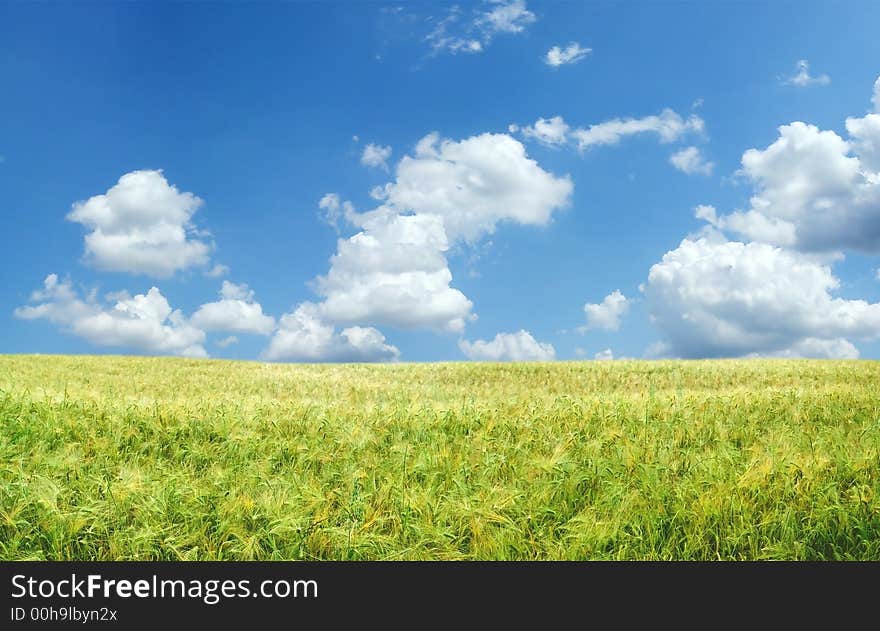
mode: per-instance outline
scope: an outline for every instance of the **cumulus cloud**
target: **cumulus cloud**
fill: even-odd
[[[67,218],[92,230],[85,236],[86,259],[100,269],[143,274],[159,277],[167,277],[179,270],[208,264],[212,245],[198,239],[191,221],[193,215],[204,202],[190,192],[181,192],[174,186],[169,184],[160,170],[141,170],[125,174],[105,193],[74,204]]]
[[[273,317],[263,314],[261,305],[254,298],[254,292],[245,284],[236,285],[224,279],[220,293],[221,300],[201,305],[191,318],[192,323],[203,330],[226,331],[267,335],[271,334],[275,327],[275,321]]]
[[[861,168],[873,174],[875,181],[880,173],[880,113],[876,114],[871,113],[861,118],[847,118],[846,123],[846,128],[851,138],[851,144],[854,154],[859,158]]]
[[[584,58],[593,51],[591,48],[583,48],[576,42],[571,42],[567,47],[553,46],[546,54],[544,60],[547,65],[554,67],[558,67],[563,65],[576,63]]]
[[[640,118],[616,118],[586,127],[570,127],[560,115],[547,119],[539,118],[534,125],[528,126],[510,125],[510,132],[520,132],[526,139],[534,139],[549,145],[574,144],[581,153],[590,147],[615,145],[628,136],[647,134],[656,135],[659,141],[664,144],[678,141],[689,135],[702,135],[705,131],[705,122],[694,113],[686,119],[674,111],[667,108],[658,115],[651,115]]]
[[[830,78],[827,74],[823,74],[816,76],[811,76],[809,72],[809,62],[805,59],[801,59],[796,62],[795,67],[795,74],[788,77],[783,81],[784,84],[799,87],[807,87],[813,85],[826,85],[830,83]]]
[[[484,235],[493,233],[498,223],[507,222],[525,225],[547,225],[555,209],[568,206],[573,187],[569,176],[557,177],[541,168],[536,161],[528,157],[524,146],[510,135],[485,133],[457,141],[442,139],[434,132],[423,138],[417,145],[413,156],[405,156],[398,165],[396,182],[385,186],[386,204],[399,212],[436,215],[441,218],[450,242],[462,240],[473,243]]]
[[[829,267],[806,255],[764,243],[728,241],[716,234],[712,237],[688,238],[651,268],[644,290],[653,321],[665,335],[664,353],[684,357],[744,356],[748,355],[781,356],[852,357],[857,351],[846,338],[872,339],[880,335],[880,305],[835,297],[831,294],[840,287]]]
[[[51,273],[44,281],[43,289],[32,293],[31,301],[39,304],[18,307],[14,312],[15,317],[28,320],[45,319],[60,325],[62,329],[98,345],[130,348],[158,354],[173,354],[191,357],[207,357],[204,347],[205,332],[190,323],[179,310],[172,310],[167,300],[155,286],[146,293],[129,297],[126,292],[118,292],[116,304],[110,307],[98,303],[93,293],[82,300],[69,281],[59,281],[57,275]]]
[[[268,360],[281,360],[311,362],[364,362],[395,361],[399,356],[399,349],[386,343],[383,335],[375,328],[355,326],[343,329],[340,333],[336,333],[334,326],[322,320],[316,305],[312,303],[303,303],[295,310],[282,316],[277,329],[262,357]]]
[[[677,169],[686,174],[696,174],[711,175],[715,165],[712,161],[707,161],[698,147],[690,146],[674,153],[670,157],[670,163]]]
[[[441,139],[437,134],[430,134],[417,143],[414,152],[398,161],[394,180],[370,194],[383,203],[367,213],[343,212],[347,222],[359,230],[352,236],[339,239],[327,274],[317,277],[312,284],[321,301],[301,306],[283,318],[266,354],[270,358],[288,356],[287,349],[296,346],[289,356],[318,361],[321,351],[335,358],[353,356],[349,345],[373,343],[383,359],[392,352],[377,342],[379,332],[362,326],[387,326],[461,333],[467,321],[475,318],[472,302],[454,286],[446,255],[456,243],[475,244],[503,222],[540,226],[549,222],[554,211],[567,205],[572,191],[571,179],[546,172],[527,156],[523,144],[506,134],[484,134],[457,141]],[[320,203],[325,210],[338,212],[343,205],[337,194],[327,194]],[[337,335],[334,326],[349,326]]]
[[[609,331],[615,331],[619,329],[621,318],[629,311],[629,300],[618,290],[616,290],[605,297],[601,303],[595,304],[588,303],[583,306],[587,321],[585,326],[581,327],[583,330],[594,329],[601,329]]]
[[[695,216],[711,224],[687,239],[650,269],[648,283],[642,287],[652,318],[665,337],[648,350],[647,355],[693,357],[744,356],[856,358],[859,352],[851,340],[871,340],[880,337],[880,304],[837,296],[840,284],[829,266],[847,251],[880,252],[880,174],[874,151],[880,138],[876,113],[845,120],[850,139],[799,121],[779,127],[779,137],[765,149],[750,149],[743,154],[741,173],[754,187],[748,208],[722,216],[710,205],[697,206]],[[751,241],[730,240],[725,233],[736,233]]]
[[[390,158],[392,153],[392,146],[384,146],[370,143],[365,146],[360,160],[363,165],[381,168],[387,171],[389,167],[387,162]]]
[[[597,353],[593,356],[595,360],[604,361],[609,361],[614,359],[613,351],[610,349],[605,349]]]
[[[324,300],[317,307],[322,318],[334,324],[365,324],[462,332],[473,305],[460,291],[451,287],[452,277],[445,254],[456,242],[474,243],[495,230],[500,221],[534,226],[547,224],[555,210],[568,204],[573,185],[568,177],[558,178],[542,169],[528,157],[521,143],[504,134],[483,134],[460,141],[442,140],[434,133],[418,142],[413,156],[405,156],[397,165],[396,180],[382,188],[383,205],[369,212],[350,216],[348,220],[362,230],[348,239],[340,239],[328,273],[315,281],[316,290]]]
[[[473,304],[458,290],[451,287],[452,276],[444,254],[449,245],[441,218],[435,215],[400,215],[384,209],[360,219],[362,230],[348,239],[340,239],[328,273],[315,281],[316,290],[325,300],[316,307],[322,318],[335,323],[348,324],[361,323],[384,324],[404,328],[428,328],[453,331],[462,331]]]
[[[555,349],[551,344],[537,342],[529,331],[521,330],[514,333],[499,333],[490,341],[478,340],[471,342],[462,339],[459,343],[459,347],[465,356],[472,360],[485,361],[547,361],[555,359]]]
[[[798,121],[779,127],[779,138],[765,149],[749,149],[743,154],[741,172],[755,188],[748,209],[708,219],[720,229],[728,229],[748,239],[789,247],[807,252],[832,252],[852,249],[868,253],[880,253],[880,114],[869,114],[860,118],[848,118],[845,125],[850,137],[847,141],[834,132]]]
[[[756,211],[743,212],[739,211],[726,215],[718,216],[715,207],[708,205],[698,205],[695,210],[695,217],[704,220],[718,230],[734,232],[747,235],[754,240],[784,246],[790,246],[796,243],[795,226],[789,222],[773,218],[769,218],[763,214]]]

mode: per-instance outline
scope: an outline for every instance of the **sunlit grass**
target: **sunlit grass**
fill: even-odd
[[[611,362],[520,364],[321,365],[307,366],[159,358],[0,356],[0,559],[880,559],[880,363],[803,361]]]

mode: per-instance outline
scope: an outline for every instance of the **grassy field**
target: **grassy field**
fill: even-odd
[[[880,559],[880,363],[861,361],[562,362],[541,364],[291,365],[159,358],[0,356],[0,559]]]

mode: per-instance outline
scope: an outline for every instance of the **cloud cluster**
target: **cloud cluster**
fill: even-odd
[[[472,315],[473,303],[453,285],[446,253],[458,243],[474,244],[505,222],[526,225],[545,225],[555,211],[568,205],[573,186],[569,177],[555,177],[528,157],[522,144],[507,134],[484,134],[453,142],[431,133],[418,142],[412,155],[404,156],[397,165],[394,180],[372,194],[383,203],[366,213],[344,212],[347,221],[359,230],[352,236],[337,241],[337,252],[331,257],[329,271],[315,280],[314,287],[322,301],[308,305],[308,321],[328,339],[340,339],[332,332],[334,326],[362,325],[455,332],[461,333]],[[301,332],[294,336],[284,330],[285,317],[269,348],[286,347],[290,344],[275,340],[305,339]],[[322,201],[329,211],[341,207],[338,196],[326,196]],[[337,354],[343,353],[335,343],[318,347]],[[302,312],[298,318],[289,313],[289,323],[303,322]],[[282,356],[273,349],[266,357]],[[381,357],[391,357],[387,351]]]
[[[837,133],[798,121],[779,127],[779,138],[765,149],[750,149],[743,154],[741,172],[754,187],[749,209],[735,211],[727,215],[703,217],[720,229],[727,229],[746,238],[809,252],[829,252],[853,250],[869,253],[880,253],[880,114],[871,114],[858,118],[849,118],[845,121],[850,140],[842,139]]]
[[[569,178],[552,176],[528,157],[521,143],[504,134],[484,134],[459,141],[441,140],[437,134],[429,134],[418,143],[413,156],[405,156],[397,166],[396,180],[382,188],[384,203],[373,211],[348,218],[361,230],[350,238],[339,240],[329,273],[316,281],[318,293],[325,299],[319,307],[322,316],[335,323],[359,323],[461,331],[473,305],[461,292],[451,287],[452,276],[444,253],[457,242],[473,243],[493,232],[501,221],[533,226],[547,224],[555,210],[567,206],[573,186]]]
[[[86,259],[102,270],[144,274],[157,277],[167,277],[179,270],[208,264],[212,245],[198,239],[191,221],[193,215],[202,204],[202,200],[188,192],[182,192],[168,183],[160,170],[141,170],[125,174],[105,193],[74,204],[67,218],[87,227],[90,231],[85,237]]]
[[[880,337],[880,304],[834,296],[841,286],[828,264],[843,257],[844,251],[880,252],[880,168],[875,151],[880,145],[880,118],[876,113],[845,120],[850,139],[799,121],[779,127],[779,138],[764,149],[750,149],[743,153],[741,173],[754,188],[748,208],[720,216],[712,205],[697,206],[695,215],[709,224],[697,235],[688,237],[652,267],[643,289],[652,318],[665,337],[648,354],[689,357],[746,356],[855,358],[860,354],[849,338],[871,340]],[[724,231],[739,235],[744,241],[729,240]]]
[[[552,67],[558,67],[564,65],[576,63],[584,58],[593,51],[591,48],[582,48],[578,42],[571,42],[567,47],[563,48],[557,45],[548,50],[544,58],[545,63]]]
[[[549,361],[555,359],[555,349],[551,344],[538,342],[528,331],[522,330],[514,333],[499,333],[490,341],[478,340],[471,342],[460,340],[459,346],[464,355],[472,360],[483,361]]]
[[[97,345],[135,349],[151,353],[183,355],[189,357],[207,357],[204,347],[205,333],[187,320],[179,310],[172,310],[167,300],[155,286],[146,293],[130,297],[123,291],[112,307],[101,305],[93,294],[82,300],[69,281],[59,281],[57,274],[50,274],[44,281],[44,288],[33,293],[30,300],[39,304],[18,307],[13,314],[20,319],[45,319],[57,324],[64,329]]]

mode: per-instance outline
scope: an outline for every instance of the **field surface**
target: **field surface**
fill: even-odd
[[[864,361],[559,362],[542,364],[292,365],[159,358],[0,356],[0,559],[880,559],[880,363]]]

